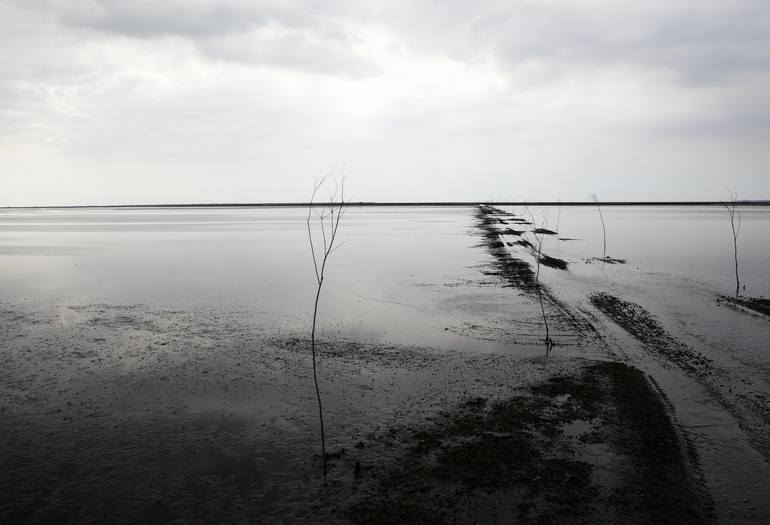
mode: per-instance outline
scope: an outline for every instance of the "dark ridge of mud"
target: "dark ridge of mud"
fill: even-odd
[[[485,207],[480,207],[476,215],[477,221],[477,226],[481,231],[488,249],[494,259],[493,270],[484,271],[485,274],[497,276],[508,286],[519,288],[528,291],[535,291],[538,285],[535,278],[535,274],[528,263],[520,259],[513,257],[509,250],[505,248],[505,243],[500,240],[499,233],[485,212]]]
[[[526,232],[522,230],[515,230],[511,228],[507,228],[507,229],[502,230],[498,233],[505,235],[507,235],[520,236]]]
[[[561,270],[566,270],[568,266],[567,262],[561,259],[550,256],[549,255],[541,254],[539,260],[542,265]]]
[[[561,241],[573,241],[578,240],[580,239],[574,238],[572,238],[558,237],[558,240]]]
[[[478,221],[477,225],[485,240],[485,244],[493,258],[493,270],[481,270],[485,275],[498,277],[503,281],[504,286],[517,288],[529,293],[536,293],[539,286],[541,292],[551,306],[555,307],[558,312],[557,316],[559,320],[565,322],[573,328],[580,338],[587,336],[595,339],[598,335],[598,331],[589,321],[577,315],[568,307],[554,296],[545,284],[539,283],[529,263],[513,256],[509,250],[496,244],[500,240],[497,229],[485,220],[486,216],[483,208],[479,207],[476,216]],[[535,247],[528,241],[522,239],[514,242],[514,244],[532,249]]]
[[[691,464],[663,403],[640,371],[619,363],[605,362],[588,366],[573,374],[551,377],[548,382],[534,385],[519,395],[495,402],[475,397],[453,411],[443,414],[427,427],[408,431],[402,438],[402,449],[389,464],[356,462],[359,486],[340,507],[339,515],[357,524],[431,523],[509,523],[532,524],[561,523],[669,523],[702,524],[713,522],[712,504],[694,475],[698,463]]]
[[[508,212],[499,208],[493,206],[487,205],[479,205],[480,210],[481,209],[486,213],[494,213],[499,214],[508,215]]]
[[[604,292],[596,292],[590,295],[590,302],[616,323],[660,357],[664,358],[673,363],[686,372],[700,377],[713,373],[711,360],[679,341],[666,331],[654,317],[640,305],[622,300]]]
[[[557,235],[557,232],[554,231],[549,229],[543,228],[535,228],[532,232],[536,234],[553,235]]]
[[[636,510],[652,514],[651,519],[643,521],[651,523],[713,523],[715,519],[713,504],[701,477],[697,451],[679,435],[662,399],[644,378],[641,372],[630,367],[616,364],[613,376],[621,434],[618,445],[628,455],[638,454],[646,459],[639,485],[643,498]],[[670,490],[682,483],[681,491]],[[634,435],[640,437],[637,442]]]
[[[584,259],[586,263],[590,264],[594,262],[600,262],[610,264],[626,264],[626,259],[615,258],[607,256],[608,257],[592,257]]]
[[[736,297],[720,296],[717,300],[718,302],[725,301],[733,305],[737,305],[746,308],[750,310],[764,315],[770,317],[770,299],[749,297],[745,298]]]

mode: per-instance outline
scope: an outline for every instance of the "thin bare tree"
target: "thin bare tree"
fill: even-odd
[[[542,286],[539,279],[542,255],[543,233],[537,233],[538,228],[533,214],[527,209],[529,213],[533,227],[532,232],[535,238],[536,244],[536,270],[535,279],[545,330],[546,358],[555,344],[550,336],[549,327],[544,307],[542,291]],[[543,215],[543,220],[540,228],[547,229],[547,211]]]
[[[607,259],[606,252],[606,228],[601,209],[600,202],[596,193],[592,193],[588,196],[596,205],[598,210],[603,229],[603,259]]]
[[[741,224],[741,215],[739,207],[737,205],[737,194],[728,189],[730,196],[730,200],[722,204],[727,210],[730,218],[733,238],[734,252],[735,277],[736,283],[736,290],[735,295],[738,296],[740,291],[740,284],[738,266],[738,255],[737,240],[740,232]]]
[[[307,224],[308,239],[311,251],[317,286],[314,303],[312,327],[311,332],[311,347],[313,376],[317,400],[320,426],[323,473],[325,477],[327,473],[327,455],[326,451],[323,409],[318,380],[316,342],[315,337],[320,296],[325,277],[326,265],[329,257],[342,243],[336,243],[340,221],[345,211],[344,190],[344,175],[340,181],[332,177],[334,182],[334,188],[329,197],[329,201],[321,206],[315,203],[316,196],[332,174],[328,174],[315,182],[310,202],[308,207]],[[314,207],[317,224],[316,228],[321,230],[321,242],[314,238],[312,224]]]

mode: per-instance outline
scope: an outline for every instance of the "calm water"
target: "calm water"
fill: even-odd
[[[645,272],[656,272],[695,280],[719,293],[732,294],[735,289],[732,232],[727,211],[719,206],[697,207],[606,207],[602,209],[607,229],[607,255],[628,260],[629,264]],[[738,241],[739,257],[739,271],[742,284],[746,286],[745,295],[770,297],[770,207],[743,207],[741,211],[741,227]],[[581,239],[570,243],[552,243],[553,252],[589,256],[602,256],[602,231],[598,213],[594,207],[553,207],[533,210],[536,222],[540,223],[544,216],[553,230],[559,223],[560,236]]]
[[[299,208],[240,208],[138,209],[64,209],[0,210],[0,292],[4,301],[54,302],[72,304],[139,304],[174,309],[232,309],[252,311],[278,328],[305,326],[313,293],[314,277],[305,227],[306,210]],[[490,261],[486,250],[477,246],[480,239],[474,227],[474,208],[427,207],[401,208],[350,208],[339,231],[343,246],[333,255],[322,301],[325,324],[368,338],[418,338],[428,328],[440,333],[452,312],[459,293],[471,301],[476,293],[492,295],[500,290],[483,291],[468,282],[481,279],[479,266]],[[717,207],[606,207],[603,211],[607,227],[608,255],[628,259],[627,270],[689,280],[716,293],[730,294],[734,289],[731,230],[725,209]],[[595,208],[533,208],[529,210],[537,223],[559,230],[560,236],[576,239],[565,242],[546,236],[543,250],[570,261],[570,272],[582,273],[598,265],[585,264],[584,257],[601,256],[601,225]],[[740,273],[748,295],[770,296],[770,208],[743,208],[739,246]]]

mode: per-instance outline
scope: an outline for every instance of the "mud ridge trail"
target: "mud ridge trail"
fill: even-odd
[[[752,444],[767,458],[770,451],[770,437],[767,430],[770,425],[770,411],[763,395],[757,401],[746,395],[736,395],[722,377],[719,369],[712,360],[678,339],[662,327],[659,321],[643,307],[635,303],[618,298],[605,292],[593,292],[589,298],[592,304],[612,321],[641,343],[650,354],[665,366],[675,366],[708,390],[715,400],[736,419]]]
[[[712,361],[690,347],[682,343],[665,330],[655,318],[640,305],[620,299],[604,292],[596,292],[590,295],[590,302],[617,324],[641,342],[655,355],[676,365],[688,374],[697,377],[713,374]]]
[[[588,319],[557,298],[551,289],[541,281],[537,282],[535,273],[530,263],[514,256],[511,248],[518,246],[534,252],[535,248],[528,240],[515,241],[510,247],[500,240],[500,235],[506,233],[495,226],[503,221],[519,220],[518,224],[532,224],[504,210],[487,206],[479,206],[476,213],[476,226],[480,231],[486,247],[493,258],[490,269],[484,271],[485,275],[495,276],[499,278],[504,286],[519,289],[526,295],[536,300],[539,287],[547,306],[548,321],[556,321],[556,333],[561,332],[568,339],[576,338],[578,342],[602,343],[602,336]],[[541,264],[562,270],[566,268],[566,262],[542,253]],[[557,336],[556,341],[558,346],[559,341]],[[533,254],[533,259],[537,256]]]

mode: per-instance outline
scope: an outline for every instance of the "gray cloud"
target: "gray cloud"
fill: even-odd
[[[487,198],[497,193],[523,198],[584,197],[587,188],[607,187],[605,198],[629,198],[622,193],[632,186],[637,197],[658,198],[661,188],[710,199],[709,191],[721,192],[728,172],[734,189],[745,196],[768,190],[764,170],[770,145],[770,111],[765,100],[770,88],[770,4],[756,0],[636,2],[602,0],[554,1],[512,1],[419,0],[404,2],[198,0],[134,1],[104,0],[0,0],[0,158],[4,160],[3,203],[20,204],[39,187],[50,188],[48,198],[61,194],[77,202],[77,188],[99,181],[89,195],[101,194],[100,202],[121,202],[121,190],[135,196],[146,190],[148,201],[174,201],[179,182],[190,174],[196,185],[186,186],[185,200],[296,200],[305,180],[346,162],[361,199]],[[222,195],[223,177],[241,190]],[[140,183],[125,182],[136,173],[143,173]]]
[[[339,14],[341,6],[332,1],[321,4],[310,2],[302,3],[236,0],[169,0],[159,1],[139,0],[128,2],[120,0],[87,0],[80,2],[46,0],[31,5],[19,1],[17,5],[56,18],[64,27],[95,32],[104,38],[115,37],[143,39],[184,38],[195,44],[202,53],[212,59],[311,71],[319,73],[342,74],[356,76],[372,74],[378,69],[354,50],[354,38],[344,30],[334,16]]]
[[[56,14],[65,25],[80,27],[129,37],[146,38],[168,36],[181,36],[195,38],[217,36],[246,31],[273,22],[305,25],[310,18],[299,11],[288,10],[280,7],[280,3],[254,2],[226,0],[221,1],[199,0],[167,0],[161,1],[139,0],[128,2],[117,0],[87,0],[76,2],[50,0],[43,3],[47,10]]]
[[[767,69],[770,64],[770,5],[761,0],[738,0],[727,2],[694,2],[690,0],[639,2],[593,1],[563,2],[536,2],[530,1],[473,3],[458,1],[438,2],[428,0],[414,4],[405,10],[393,9],[386,14],[404,29],[406,37],[449,53],[463,60],[475,60],[490,55],[505,67],[515,67],[525,61],[539,60],[554,68],[573,67],[580,64],[603,65],[619,64],[668,69],[679,74],[684,81],[697,83],[719,81],[737,74]]]

